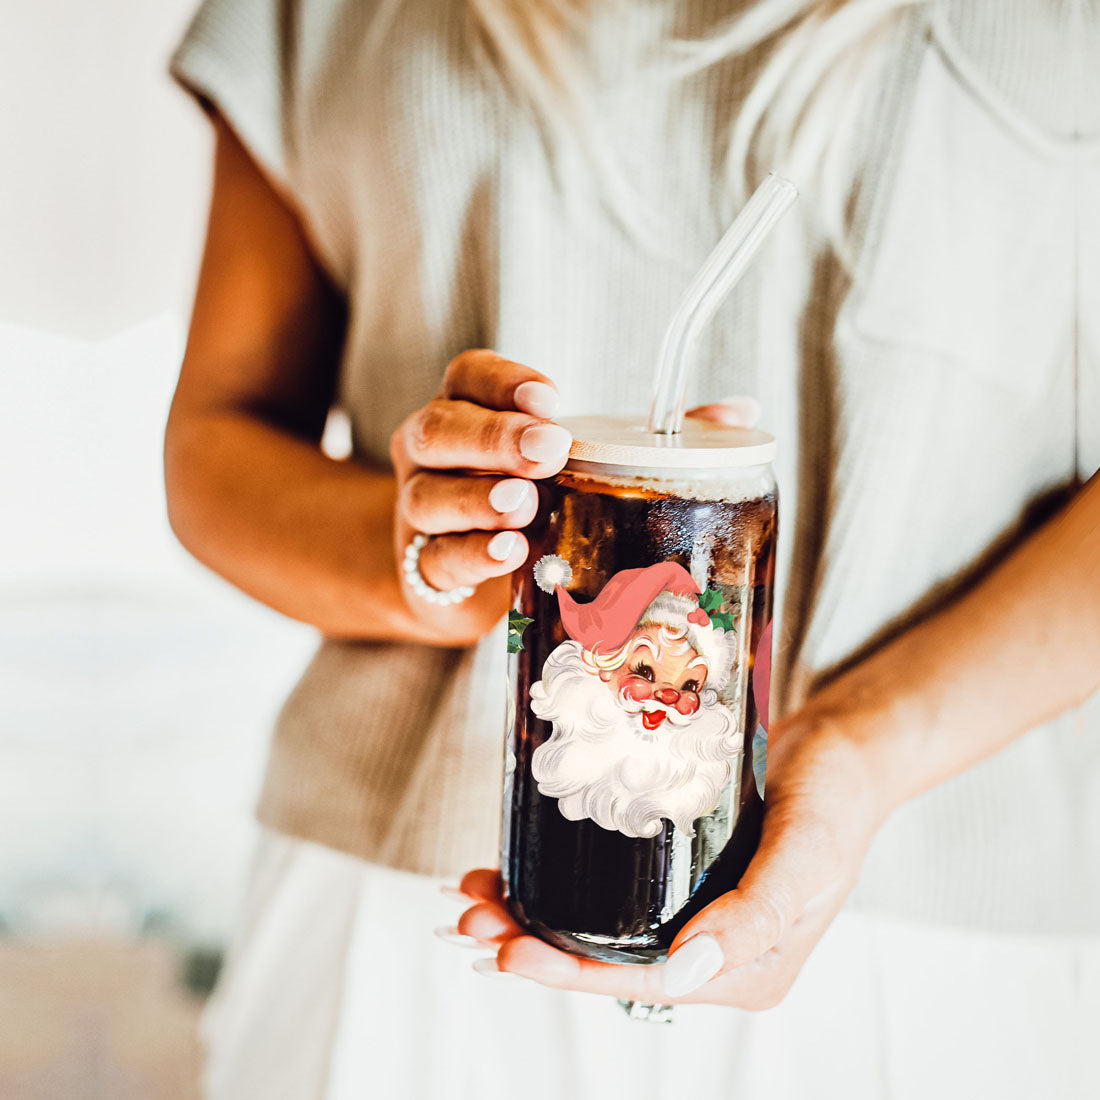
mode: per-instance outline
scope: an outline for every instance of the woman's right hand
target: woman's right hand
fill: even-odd
[[[391,436],[391,454],[397,480],[395,551],[403,596],[414,613],[456,644],[470,643],[488,632],[508,610],[510,575],[528,556],[528,543],[521,530],[535,518],[539,497],[533,480],[553,476],[564,467],[572,440],[567,430],[549,421],[559,403],[556,389],[545,375],[486,350],[469,350],[450,361],[438,397],[409,416]],[[408,585],[401,567],[406,548],[417,532],[430,536],[419,557],[421,575],[430,586],[443,591],[467,585],[477,588],[472,598],[454,605],[429,604]]]

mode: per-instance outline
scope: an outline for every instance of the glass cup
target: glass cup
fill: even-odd
[[[678,436],[649,434],[643,421],[620,417],[587,417],[561,421],[575,437],[567,467],[541,486],[539,513],[527,532],[532,552],[515,579],[509,626],[509,729],[507,735],[501,865],[507,904],[521,926],[566,952],[603,961],[646,964],[661,961],[678,930],[700,909],[737,884],[757,846],[763,810],[762,785],[753,771],[753,746],[767,702],[763,673],[770,667],[770,623],[777,523],[777,493],[771,466],[776,441],[764,432],[689,421]]]

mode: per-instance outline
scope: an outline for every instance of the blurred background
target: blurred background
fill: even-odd
[[[213,978],[243,890],[267,735],[276,709],[313,645],[314,633],[251,602],[195,564],[174,541],[164,514],[160,439],[182,351],[204,228],[212,146],[208,123],[165,73],[168,58],[195,1],[53,0],[48,4],[5,4],[0,18],[0,438],[0,1098],[46,1098],[195,1096],[195,1017]]]

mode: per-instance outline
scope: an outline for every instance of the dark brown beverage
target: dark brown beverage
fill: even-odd
[[[663,957],[676,932],[700,909],[737,884],[757,846],[764,805],[753,772],[753,739],[759,726],[750,673],[770,615],[777,514],[775,484],[756,465],[754,475],[725,470],[721,477],[694,481],[612,477],[568,470],[543,488],[539,514],[528,532],[532,555],[516,576],[512,621],[516,651],[509,659],[515,705],[509,736],[501,860],[508,903],[517,920],[536,935],[572,953],[608,961],[651,962]]]

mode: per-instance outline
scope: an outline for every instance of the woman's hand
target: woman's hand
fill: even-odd
[[[496,968],[554,987],[596,993],[648,1003],[712,1003],[758,1010],[776,1005],[789,990],[809,954],[841,906],[854,883],[871,838],[884,813],[860,738],[849,736],[842,721],[810,707],[773,726],[769,738],[765,815],[760,846],[740,884],[694,917],[674,939],[668,964],[651,966],[616,965],[576,958],[522,932],[501,900],[499,873],[488,870],[471,871],[462,881],[462,892],[478,902],[460,917],[458,931],[498,949]]]
[[[431,536],[418,557],[421,575],[434,589],[445,590],[474,585],[475,595],[457,605],[430,604],[417,595],[401,572],[402,590],[410,609],[446,636],[474,641],[489,630],[507,611],[511,574],[526,560],[529,545],[521,530],[534,519],[539,499],[533,479],[550,478],[565,466],[572,440],[567,430],[549,421],[558,407],[558,392],[543,374],[483,349],[463,352],[448,364],[440,395],[407,418],[390,439],[398,491],[394,530],[396,562],[403,562],[405,550],[416,533]],[[732,425],[745,425],[759,417],[759,406],[752,398],[733,398],[691,410],[690,415]]]
[[[430,536],[418,559],[422,578],[435,589],[446,590],[468,585],[476,587],[475,595],[457,605],[430,604],[415,593],[401,573],[402,592],[411,610],[458,642],[475,640],[492,628],[507,610],[511,572],[526,560],[529,545],[521,531],[535,516],[539,498],[533,479],[552,477],[564,467],[572,440],[567,430],[549,421],[558,406],[557,390],[546,376],[484,349],[460,353],[448,366],[439,396],[409,416],[390,438],[398,491],[394,529],[396,562],[402,562],[407,545],[417,532]]]
[[[902,714],[866,713],[843,702],[865,699],[864,692],[847,693],[841,681],[801,710],[774,725],[770,731],[765,813],[759,849],[737,888],[712,903],[685,926],[670,946],[670,962],[662,966],[624,966],[585,960],[556,949],[525,932],[510,916],[502,899],[500,874],[492,870],[471,871],[462,881],[461,891],[477,903],[460,917],[457,931],[498,950],[495,968],[555,987],[602,994],[649,1003],[713,1003],[757,1010],[780,1002],[853,886],[874,831],[891,808],[866,747],[884,721],[902,722]],[[753,399],[737,398],[691,410],[690,415],[745,427],[755,422],[760,412]]]
[[[780,1001],[853,885],[873,834],[894,808],[998,751],[1024,732],[1086,700],[1100,685],[1100,477],[1096,474],[1054,516],[958,598],[882,645],[812,696],[802,708],[772,725],[769,734],[764,820],[760,847],[738,887],[695,916],[675,939],[665,966],[616,966],[578,959],[523,933],[503,907],[497,871],[473,871],[463,879],[462,891],[478,903],[463,914],[458,930],[498,949],[497,968],[553,986],[596,992],[649,1003],[706,1002],[761,1009]]]

